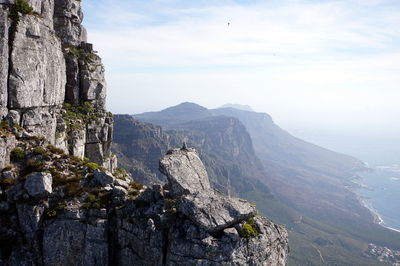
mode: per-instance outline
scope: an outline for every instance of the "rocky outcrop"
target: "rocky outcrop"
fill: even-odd
[[[160,169],[167,177],[169,182],[168,186],[171,196],[180,198],[179,210],[196,224],[205,230],[210,233],[221,231],[231,225],[252,217],[256,214],[255,208],[245,201],[225,196],[216,192],[211,188],[206,170],[197,153],[194,149],[177,149],[168,151],[167,155],[160,160]]]
[[[26,171],[33,168],[40,171],[30,173],[24,178],[13,177],[11,183],[5,170],[0,180],[1,188],[5,194],[0,201],[0,258],[5,265],[54,265],[252,265],[286,265],[288,253],[288,241],[286,229],[256,215],[255,208],[246,201],[221,195],[210,187],[198,187],[200,181],[205,184],[209,183],[208,176],[195,150],[172,150],[160,161],[160,165],[166,175],[170,176],[168,184],[164,187],[157,185],[147,189],[133,181],[130,176],[110,173],[94,169],[90,163],[86,163],[75,157],[62,156],[62,151],[50,147],[42,151],[36,148],[41,140],[33,138],[28,142],[24,155],[27,161],[14,158],[13,163],[17,167],[6,171]],[[184,180],[183,176],[173,179],[183,172],[194,181],[192,185]],[[174,187],[186,187],[185,193],[174,193]],[[44,163],[37,166],[33,161],[43,157]],[[7,240],[11,243],[4,247],[1,243]],[[168,165],[172,161],[176,162],[172,165]]]
[[[116,159],[111,155],[110,150],[113,122],[112,116],[106,112],[105,106],[106,92],[106,83],[104,77],[104,69],[99,56],[94,53],[92,44],[87,43],[86,31],[82,25],[83,15],[81,9],[81,1],[73,0],[64,1],[56,0],[39,1],[35,0],[20,0],[16,1],[2,1],[0,9],[0,77],[0,119],[7,119],[11,127],[22,127],[28,135],[43,136],[51,143],[71,154],[80,158],[88,157],[92,161],[106,167],[114,167]]]
[[[162,158],[160,162],[160,171],[168,177],[170,193],[176,196],[187,194],[192,194],[210,190],[211,188],[206,170],[200,159],[193,149],[188,149],[174,150],[170,150],[167,155]]]

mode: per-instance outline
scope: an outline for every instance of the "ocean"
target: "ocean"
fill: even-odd
[[[400,165],[393,165],[391,166],[379,166],[373,167],[371,172],[365,172],[358,175],[363,178],[357,182],[361,183],[363,187],[355,191],[363,200],[367,207],[381,217],[382,221],[381,225],[396,230],[400,230]]]

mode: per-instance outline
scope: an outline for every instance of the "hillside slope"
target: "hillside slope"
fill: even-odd
[[[257,158],[253,160],[261,163],[262,175],[251,175],[265,185],[274,198],[273,202],[264,203],[270,209],[268,215],[275,218],[289,228],[292,241],[292,253],[290,260],[292,265],[303,265],[309,263],[321,263],[320,251],[324,260],[345,265],[376,265],[376,261],[366,258],[364,253],[368,247],[369,242],[399,250],[400,241],[393,232],[374,223],[374,216],[364,207],[360,203],[357,197],[351,190],[354,185],[351,180],[356,171],[363,169],[363,164],[352,157],[330,151],[294,137],[274,124],[270,116],[265,114],[228,108],[209,110],[190,103],[184,103],[175,107],[168,108],[168,112],[156,112],[133,115],[137,119],[146,122],[158,123],[168,132],[186,129],[191,132],[202,132],[212,128],[207,121],[216,121],[223,116],[227,119],[233,117],[239,120],[245,127],[250,137],[254,153]],[[258,194],[253,192],[240,196],[250,198],[257,202],[259,206],[263,204],[262,199],[256,200]],[[174,116],[173,109],[185,110],[185,116]],[[214,130],[226,130],[221,121],[221,128],[214,127]],[[207,148],[197,144],[198,149],[202,152]],[[212,153],[219,148],[215,146],[207,152]],[[244,175],[237,179],[245,179],[249,178]],[[275,207],[275,202],[279,202],[279,208]],[[218,133],[207,132],[212,136]],[[191,145],[196,146],[195,141]]]

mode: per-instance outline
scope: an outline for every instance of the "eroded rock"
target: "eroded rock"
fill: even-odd
[[[215,193],[210,190],[210,191],[206,193],[204,192],[182,196],[179,206],[179,210],[188,217],[195,223],[209,232],[216,232],[254,216],[256,212],[255,208],[245,201],[235,198],[230,198],[220,194]]]
[[[197,153],[195,150],[182,150],[176,149],[168,152],[160,161],[160,171],[167,176],[170,188],[170,192],[175,196],[180,196],[186,194],[192,194],[205,191],[211,188],[206,170]]]
[[[21,17],[16,30],[12,46],[12,51],[11,55],[12,65],[8,83],[9,91],[9,108],[27,108],[49,106],[59,105],[64,102],[66,77],[65,62],[60,40],[56,37],[48,26],[44,25],[43,20],[39,16],[27,15]]]
[[[26,179],[24,187],[27,191],[30,196],[35,197],[43,197],[47,196],[52,193],[52,175],[49,173],[35,172],[26,176]]]

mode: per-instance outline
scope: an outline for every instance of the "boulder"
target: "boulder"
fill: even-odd
[[[255,208],[245,201],[235,198],[230,198],[223,195],[215,193],[210,190],[209,192],[204,192],[182,196],[179,206],[179,210],[196,224],[211,233],[216,232],[254,216],[256,212]]]
[[[49,173],[39,172],[35,172],[26,176],[25,184],[24,187],[27,191],[30,196],[35,197],[43,197],[47,196],[52,193],[52,175]]]
[[[191,149],[182,150],[178,149],[168,151],[166,155],[160,159],[160,171],[167,176],[170,188],[170,193],[175,196],[180,196],[186,194],[193,194],[206,191],[211,188],[206,170],[196,151]]]
[[[102,171],[96,170],[94,174],[94,177],[92,181],[95,184],[104,187],[104,186],[113,184],[115,180],[115,178],[111,173]]]

